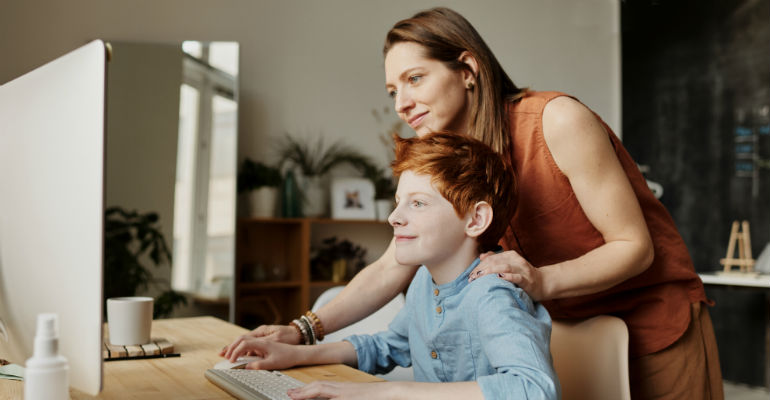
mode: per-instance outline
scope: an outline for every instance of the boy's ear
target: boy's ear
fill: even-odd
[[[492,222],[493,214],[492,208],[486,201],[481,201],[476,203],[469,213],[465,229],[466,234],[470,237],[476,238],[483,234]]]

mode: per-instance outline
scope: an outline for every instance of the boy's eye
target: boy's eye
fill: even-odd
[[[423,76],[417,75],[413,75],[408,78],[409,83],[414,84],[420,81],[422,77]]]

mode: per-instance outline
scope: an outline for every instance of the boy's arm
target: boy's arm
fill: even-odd
[[[326,343],[312,346],[290,345],[262,338],[255,338],[249,335],[243,335],[230,345],[224,356],[234,362],[238,357],[248,354],[260,356],[261,360],[250,362],[247,367],[253,369],[282,369],[300,365],[342,363],[369,373],[381,373],[390,371],[395,365],[408,366],[412,364],[409,350],[408,333],[410,315],[409,300],[411,296],[407,293],[407,302],[389,325],[388,330],[372,335],[353,335],[340,342]]]
[[[298,345],[291,345],[258,338],[250,338],[243,342],[242,350],[237,352],[234,358],[248,353],[257,355],[261,358],[246,365],[248,369],[285,369],[300,365],[333,364],[341,363],[355,368],[358,364],[355,350],[351,344],[347,342],[326,343],[312,346]]]
[[[357,355],[358,363],[358,369],[368,373],[375,374],[386,373],[390,371],[397,365],[404,367],[410,366],[412,362],[408,338],[409,324],[411,317],[411,294],[407,293],[405,304],[388,326],[388,330],[371,335],[353,335],[343,339],[351,343]]]
[[[475,307],[476,323],[482,347],[492,367],[496,369],[496,374],[479,377],[477,381],[486,398],[522,398],[555,399],[560,396],[560,386],[551,360],[550,347],[551,319],[543,306],[533,302],[523,290],[493,276],[479,279],[477,289],[484,291]]]
[[[356,368],[357,366],[357,358],[355,350],[349,342],[345,341],[340,342],[326,343],[313,346],[299,346],[301,351],[298,365],[336,364],[344,364]]]
[[[335,398],[364,398],[368,400],[389,399],[450,399],[466,400],[485,399],[477,382],[460,382],[438,383],[410,382],[393,382],[359,383],[315,381],[301,388],[289,390],[288,394],[292,399]]]

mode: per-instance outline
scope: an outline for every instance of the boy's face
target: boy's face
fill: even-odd
[[[410,171],[405,171],[400,175],[396,196],[396,207],[387,220],[394,228],[394,235],[396,247],[396,260],[402,265],[417,265],[424,264],[429,266],[438,265],[447,260],[453,255],[463,241],[467,239],[465,232],[466,220],[458,217],[451,203],[432,187],[430,175],[418,175]]]

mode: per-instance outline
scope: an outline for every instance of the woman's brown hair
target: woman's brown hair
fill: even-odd
[[[517,87],[507,75],[494,55],[476,30],[462,15],[448,8],[439,7],[419,12],[410,18],[397,22],[387,34],[383,51],[384,55],[398,42],[412,42],[422,45],[425,49],[427,57],[443,62],[451,70],[470,69],[469,65],[459,60],[462,53],[466,50],[476,59],[478,66],[472,104],[469,109],[469,123],[466,134],[485,143],[500,154],[510,155],[510,136],[507,117],[507,103],[515,101],[523,96],[527,89]]]

